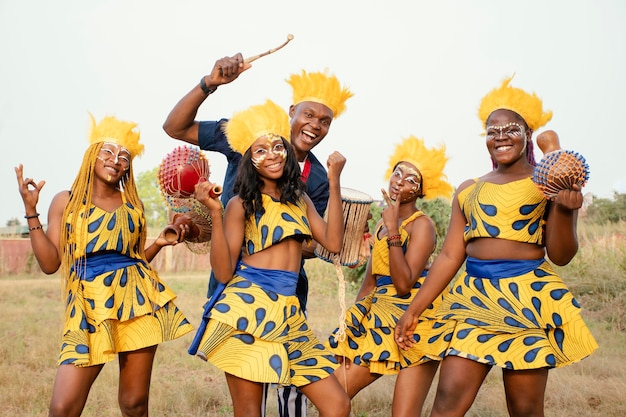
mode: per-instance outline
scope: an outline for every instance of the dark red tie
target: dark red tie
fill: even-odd
[[[307,182],[309,174],[310,174],[311,166],[309,159],[307,158],[304,163],[304,166],[301,175],[301,180],[305,183]]]

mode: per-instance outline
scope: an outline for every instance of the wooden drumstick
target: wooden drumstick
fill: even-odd
[[[552,130],[547,130],[538,135],[536,139],[537,144],[545,156],[545,154],[556,151],[561,149],[560,145],[559,138],[556,132]]]
[[[292,34],[288,34],[287,39],[284,43],[277,47],[269,50],[267,51],[244,59],[244,63],[251,63],[256,60],[260,58],[275,52],[279,50],[289,43],[290,41],[294,39],[294,37]]]

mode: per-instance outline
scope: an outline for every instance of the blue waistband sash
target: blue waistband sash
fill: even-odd
[[[240,261],[239,262],[235,271],[235,275],[242,277],[267,290],[269,290],[285,296],[292,296],[296,295],[296,290],[298,279],[298,272],[284,271],[286,270],[267,269],[252,267]]]
[[[545,262],[544,258],[535,260],[512,260],[508,259],[494,260],[483,260],[471,257],[467,257],[466,262],[466,272],[471,276],[477,278],[484,278],[493,279],[508,278],[523,275],[536,269]]]
[[[285,296],[295,296],[299,273],[295,272],[279,270],[256,268],[239,261],[236,266],[235,275],[242,277],[267,290],[272,291]],[[195,336],[188,350],[189,354],[194,355],[196,354],[203,336],[206,330],[207,324],[210,317],[210,312],[215,304],[220,298],[227,284],[219,282],[211,297],[204,306],[204,311],[202,319]]]
[[[71,272],[77,271],[83,271],[79,279],[90,280],[101,274],[128,267],[139,263],[143,263],[143,261],[115,252],[104,252],[102,253],[96,253],[89,256],[85,259],[85,265],[80,261],[75,262],[71,269]]]
[[[377,277],[376,282],[376,286],[390,285],[393,284],[391,277],[387,275],[382,275]],[[421,274],[420,273],[420,277],[424,277],[427,276],[428,270],[423,270]]]

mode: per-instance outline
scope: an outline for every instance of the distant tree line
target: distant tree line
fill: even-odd
[[[626,221],[626,194],[614,192],[613,199],[601,198],[594,198],[591,204],[587,207],[586,214],[586,221],[600,224],[615,223],[622,221]]]

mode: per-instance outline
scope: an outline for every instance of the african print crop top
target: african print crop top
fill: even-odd
[[[141,211],[123,199],[123,204],[114,211],[109,212],[93,205],[88,209],[87,222],[81,221],[76,226],[76,238],[70,241],[78,240],[74,257],[78,258],[93,253],[107,251],[114,251],[132,258],[141,259],[140,251],[140,237],[144,226]],[[84,234],[81,229],[87,225],[86,242],[82,242]],[[79,217],[84,218],[84,212]],[[67,229],[71,226],[66,224]]]
[[[543,244],[544,215],[547,201],[529,177],[504,184],[497,184],[485,182],[479,180],[465,189],[458,193],[458,201],[467,221],[464,233],[465,241],[480,237],[497,238],[526,243]]]
[[[284,204],[263,193],[262,196],[262,202],[266,212],[262,216],[257,215],[252,219],[246,222],[246,226],[244,240],[244,249],[247,255],[253,254],[269,247],[288,237],[299,235],[310,241],[312,234],[308,220],[306,216],[306,203],[301,199],[295,204],[291,202]]]
[[[381,223],[374,233],[374,242],[372,252],[372,275],[390,276],[389,253],[389,248],[387,245],[387,235],[380,239],[380,231],[385,225]],[[418,210],[402,222],[399,228],[403,250],[405,250],[409,240],[409,235],[405,228],[406,225],[419,217],[423,216],[425,214]]]

